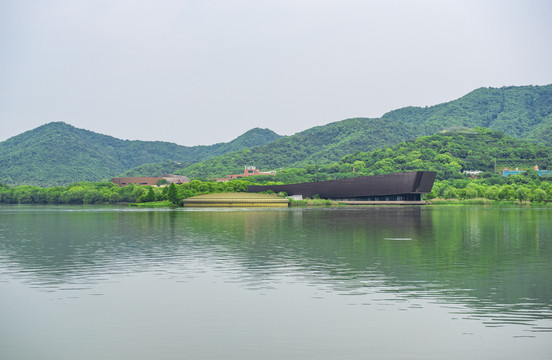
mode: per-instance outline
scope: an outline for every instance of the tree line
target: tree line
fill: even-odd
[[[461,179],[436,181],[431,192],[424,197],[428,200],[439,198],[444,199],[456,199],[465,200],[478,198],[499,201],[528,201],[540,203],[548,201],[552,201],[552,178],[540,178],[535,170],[522,175],[513,175],[497,183],[494,179]]]
[[[193,180],[189,183],[178,185],[173,184],[164,187],[133,185],[123,187],[110,183],[81,182],[62,187],[44,188],[24,185],[13,187],[0,184],[0,204],[67,204],[76,205],[137,203],[161,201],[168,201],[177,204],[183,199],[198,195],[225,192],[246,192],[248,185],[269,184],[283,184],[283,182],[253,182],[241,179],[224,182]],[[438,198],[447,199],[458,199],[462,200],[479,198],[500,201],[524,201],[541,202],[552,201],[552,178],[546,177],[539,177],[536,171],[530,170],[523,174],[506,177],[483,177],[476,179],[466,177],[436,181],[431,192],[425,195],[425,199],[429,200]]]
[[[182,199],[202,194],[225,192],[245,192],[251,183],[243,180],[234,180],[227,182],[218,182],[193,180],[189,183],[162,187],[150,186],[144,186],[133,184],[124,187],[108,182],[81,182],[65,186],[46,188],[35,186],[21,185],[14,188],[0,183],[0,203],[5,204],[66,204],[77,205],[134,203],[160,201],[170,201],[177,204]]]
[[[542,169],[552,169],[552,151],[551,147],[514,139],[500,132],[481,128],[467,129],[463,128],[418,138],[414,140],[402,142],[394,146],[386,147],[370,152],[358,152],[344,156],[339,161],[323,164],[309,164],[302,167],[279,170],[275,177],[255,177],[254,182],[276,181],[285,183],[319,181],[411,171],[437,171],[437,180],[462,179],[464,170],[476,170],[484,172],[479,176],[486,178],[492,177],[501,182],[500,170],[505,167],[512,168],[519,166],[530,168],[537,164]]]
[[[185,198],[207,193],[246,191],[248,185],[287,184],[341,179],[362,176],[411,171],[437,171],[437,180],[431,193],[426,198],[466,199],[485,198],[492,200],[552,201],[551,177],[540,177],[536,171],[530,169],[523,174],[506,177],[499,173],[502,167],[514,168],[519,165],[528,168],[538,164],[541,169],[552,169],[552,152],[550,147],[512,138],[500,132],[481,128],[468,129],[461,128],[429,136],[368,152],[358,152],[344,156],[338,161],[329,163],[307,164],[301,167],[282,169],[274,176],[254,176],[222,183],[207,179],[196,179],[187,184],[165,187],[153,187],[133,185],[121,188],[111,183],[81,182],[62,187],[44,188],[26,185],[15,187],[0,185],[0,203],[39,204],[109,204],[160,201],[169,201],[176,203]],[[475,180],[463,174],[463,170],[482,170]],[[222,169],[225,164],[218,164]]]

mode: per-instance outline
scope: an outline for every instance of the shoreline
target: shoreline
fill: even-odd
[[[501,207],[537,207],[552,208],[552,202],[538,202],[524,201],[522,202],[510,200],[492,200],[484,198],[466,199],[445,199],[438,198],[434,199],[416,202],[393,202],[389,201],[359,202],[353,202],[337,201],[322,199],[314,199],[294,200],[290,199],[289,207],[329,207],[382,206],[426,206],[430,207],[441,206],[478,206]],[[150,203],[130,203],[126,206],[144,208],[156,208],[160,207],[175,208],[184,207],[181,205],[173,204],[167,201],[161,201]]]
[[[469,206],[492,207],[509,207],[526,208],[531,207],[552,208],[552,201],[537,202],[513,200],[492,200],[484,198],[464,199],[448,199],[436,198],[433,199],[415,202],[393,202],[389,201],[367,202],[345,202],[322,199],[307,199],[297,200],[289,199],[289,207],[355,207],[378,206],[422,206],[426,207],[449,206]],[[142,208],[170,208],[174,209],[184,207],[180,204],[175,204],[167,200],[162,201],[150,202],[132,202],[81,204],[36,204],[0,203],[0,206],[86,206],[92,207],[107,206]]]

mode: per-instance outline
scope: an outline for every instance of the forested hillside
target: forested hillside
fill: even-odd
[[[532,86],[489,88],[481,88],[473,91],[459,99],[449,102],[429,107],[407,107],[387,113],[382,117],[414,125],[419,128],[424,135],[432,134],[445,128],[457,126],[464,127],[483,127],[500,131],[515,138],[526,139],[552,145],[552,85],[545,86]]]
[[[185,168],[178,172],[193,177],[219,177],[231,173],[242,172],[245,165],[252,165],[265,170],[301,166],[309,164],[321,164],[338,160],[344,156],[359,151],[370,151],[416,137],[416,131],[414,127],[385,119],[377,119],[358,118],[349,119],[309,129],[291,136],[282,138],[270,144],[255,147],[217,157]]]
[[[394,145],[404,140],[430,135],[447,128],[464,127],[487,127],[494,130],[498,130],[515,138],[528,140],[546,145],[552,145],[552,85],[542,86],[507,87],[498,89],[484,88],[476,90],[457,100],[425,108],[409,107],[389,112],[379,119],[358,118],[345,120],[310,129],[263,146],[228,154],[178,170],[182,174],[194,177],[217,177],[241,171],[245,165],[252,165],[267,170],[276,170],[282,168],[300,167],[307,164],[323,164],[338,160],[342,157],[359,151],[366,152],[387,146]]]
[[[496,177],[503,181],[503,176],[497,173],[505,167],[530,169],[537,165],[542,169],[552,169],[552,147],[515,139],[500,132],[482,128],[454,130],[403,142],[391,147],[386,147],[370,152],[359,152],[348,155],[336,162],[280,170],[276,176],[261,176],[251,177],[251,181],[293,183],[330,180],[354,177],[420,170],[437,171],[437,179],[444,180],[464,179],[463,170],[479,170],[487,173],[480,176]]]
[[[544,205],[544,201],[552,200],[552,177],[539,177],[537,171],[529,170],[523,174],[506,177],[495,171],[495,164],[499,169],[505,166],[527,169],[537,165],[542,168],[552,168],[552,147],[515,139],[500,132],[481,128],[469,129],[458,129],[399,143],[395,146],[382,148],[368,153],[360,152],[345,156],[341,160],[327,164],[310,164],[300,168],[292,168],[279,171],[276,176],[253,176],[246,179],[227,182],[204,182],[197,180],[179,186],[171,185],[174,189],[172,197],[170,187],[161,188],[135,185],[120,187],[112,183],[98,183],[82,182],[63,187],[45,189],[31,186],[8,187],[0,184],[0,203],[41,204],[89,204],[133,202],[169,201],[175,203],[185,198],[205,193],[245,191],[250,184],[285,183],[294,183],[329,180],[407,171],[422,170],[436,171],[438,180],[427,198],[464,199],[485,198],[494,201],[532,201]],[[484,171],[474,180],[461,172],[466,169]],[[479,199],[477,204],[489,203]]]
[[[46,186],[65,184],[82,180],[95,181],[121,175],[136,176],[158,175],[162,173],[174,173],[201,178],[222,177],[232,173],[242,173],[244,166],[255,166],[263,170],[276,170],[335,163],[345,156],[359,152],[366,152],[395,145],[403,141],[434,134],[444,129],[460,127],[484,127],[499,131],[517,139],[523,139],[548,146],[552,145],[552,85],[478,89],[457,100],[429,107],[408,107],[389,112],[379,119],[357,118],[344,120],[308,129],[288,137],[282,137],[266,129],[253,129],[231,142],[205,146],[186,147],[164,142],[126,141],[76,128],[63,123],[48,124],[0,143],[0,183],[11,185],[23,184]],[[510,152],[509,143],[502,143],[501,151]],[[469,157],[460,157],[465,165],[470,163]]]
[[[77,128],[61,122],[53,122],[16,136],[0,143],[0,182],[9,185],[28,185],[49,186],[62,185],[84,180],[97,181],[110,178],[137,166],[148,163],[155,163],[167,160],[183,164],[195,162],[250,146],[265,144],[281,137],[268,129],[253,129],[229,143],[221,143],[213,145],[188,147],[166,142],[154,142],[122,140],[112,137]]]

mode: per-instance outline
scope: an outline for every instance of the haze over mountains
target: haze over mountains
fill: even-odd
[[[348,119],[309,129],[287,137],[282,137],[267,129],[253,129],[230,142],[204,146],[187,147],[165,142],[127,141],[77,128],[64,123],[50,123],[11,138],[0,143],[0,182],[9,185],[31,185],[48,186],[61,185],[82,181],[99,181],[123,174],[132,175],[158,175],[169,172],[199,177],[223,176],[229,173],[241,172],[245,165],[252,165],[265,170],[325,163],[338,160],[346,155],[361,151],[366,152],[437,132],[445,128],[479,126],[501,131],[517,138],[540,143],[548,146],[552,146],[552,85],[476,89],[460,99],[430,107],[407,107],[392,111],[377,119],[362,118]]]

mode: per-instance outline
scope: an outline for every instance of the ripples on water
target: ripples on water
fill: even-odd
[[[312,300],[323,302],[335,302],[335,306],[356,306],[390,312],[428,311],[432,303],[447,312],[450,320],[472,320],[487,327],[519,327],[520,331],[511,332],[513,338],[533,337],[552,332],[552,289],[551,212],[526,211],[399,208],[248,210],[244,209],[154,210],[119,208],[72,208],[0,207],[0,287],[15,281],[39,292],[53,294],[51,299],[68,298],[76,300],[90,296],[113,297],[119,284],[122,289],[143,275],[143,286],[157,289],[154,283],[164,284],[188,291],[222,296],[213,286],[224,288],[230,294],[240,289],[262,296],[284,296],[289,289]],[[258,300],[244,297],[244,306],[259,307]],[[469,329],[463,335],[473,334],[477,330]]]

